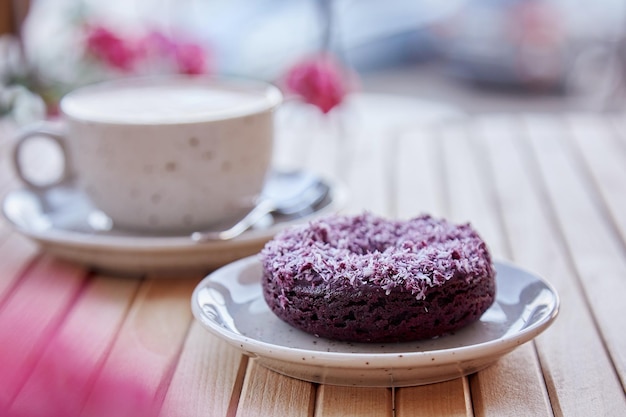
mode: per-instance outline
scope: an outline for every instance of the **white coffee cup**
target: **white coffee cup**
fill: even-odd
[[[260,81],[218,79],[205,77],[168,77],[118,80],[77,89],[61,99],[60,108],[64,129],[59,131],[47,126],[30,129],[19,136],[14,149],[14,165],[18,175],[26,185],[32,188],[42,188],[27,178],[20,156],[24,143],[30,138],[42,135],[58,143],[64,154],[64,172],[60,180],[42,187],[56,186],[61,181],[73,181],[92,201],[95,206],[111,218],[116,227],[154,232],[185,232],[203,229],[227,219],[242,216],[252,208],[261,190],[270,167],[273,145],[273,110],[281,103],[282,95],[276,87]]]

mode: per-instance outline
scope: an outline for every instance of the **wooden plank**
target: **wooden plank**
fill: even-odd
[[[242,356],[240,352],[216,337],[208,333],[198,322],[194,321],[184,346],[182,354],[168,390],[160,415],[162,417],[180,417],[221,416],[232,415],[240,395],[241,386],[247,363],[247,358]]]
[[[346,185],[349,191],[349,201],[345,211],[352,213],[360,213],[366,210],[379,215],[390,215],[391,210],[389,193],[390,173],[389,167],[392,145],[391,141],[379,140],[381,132],[356,129],[351,129],[346,132],[346,136],[339,136],[335,145],[336,153],[334,175]],[[328,158],[323,155],[328,151],[321,142],[318,148],[316,160],[321,161]]]
[[[344,211],[350,213],[359,213],[368,207],[368,203],[364,204],[362,194],[368,190],[362,190],[368,187],[371,180],[368,176],[360,177],[361,173],[358,168],[365,157],[372,162],[372,168],[376,165],[377,160],[372,156],[371,151],[364,143],[368,138],[363,132],[362,127],[355,121],[360,119],[361,115],[348,108],[341,108],[339,113],[324,115],[318,114],[309,116],[309,120],[315,120],[313,129],[308,128],[309,142],[304,162],[305,167],[326,177],[340,182],[347,187],[349,194],[348,205]],[[378,190],[381,185],[380,177],[375,180]]]
[[[431,127],[417,126],[400,133],[395,139],[396,143],[394,149],[394,163],[391,167],[393,174],[392,182],[387,186],[392,188],[394,210],[392,214],[400,218],[409,218],[424,213],[439,217],[443,217],[445,210],[445,203],[443,189],[443,175],[444,169],[441,165],[440,130]]]
[[[449,126],[442,137],[443,141],[449,205],[449,217],[456,222],[470,222],[487,243],[495,259],[511,258],[510,247],[500,221],[501,216],[494,189],[493,178],[485,167],[489,162],[479,144],[480,137],[484,132],[469,124],[464,126]],[[533,345],[529,344],[502,358],[491,367],[472,376],[470,384],[474,409],[480,411],[478,415],[495,416],[510,415],[523,416],[551,415],[543,379]],[[512,375],[515,375],[516,384],[509,384]],[[519,395],[522,390],[525,395]]]
[[[29,270],[0,309],[0,376],[0,416],[4,414],[34,369],[39,357],[78,296],[84,283],[85,271],[76,266],[47,257],[43,257]]]
[[[390,202],[389,187],[389,172],[388,159],[390,143],[382,140],[370,143],[370,138],[362,136],[350,144],[351,159],[352,163],[347,164],[346,181],[350,194],[350,199],[348,204],[347,211],[358,213],[368,211],[380,215],[389,216],[392,209]]]
[[[312,416],[315,398],[315,386],[311,383],[284,376],[260,366],[254,361],[249,361],[242,391],[236,414],[237,417],[257,417],[275,416],[308,417]]]
[[[471,402],[466,400],[470,396],[466,378],[459,378],[453,380],[440,383],[417,387],[408,387],[397,390],[395,401],[396,401],[396,409],[395,417],[427,417],[438,416],[455,417],[472,416],[473,412],[471,406]]]
[[[318,389],[318,397],[315,409],[315,417],[337,417],[354,416],[365,417],[369,416],[376,417],[390,417],[393,415],[392,394],[391,389],[321,385]]]
[[[588,115],[575,115],[567,118],[565,122],[571,138],[576,145],[575,154],[593,182],[593,186],[607,208],[607,215],[619,231],[622,241],[626,242],[626,140],[621,144],[617,132],[607,118]]]
[[[516,119],[503,118],[499,120],[489,119],[480,127],[482,150],[489,155],[489,168],[493,177],[504,226],[509,240],[514,261],[523,267],[541,274],[555,286],[561,298],[561,307],[558,318],[551,328],[536,339],[536,345],[554,414],[558,416],[584,416],[596,413],[600,415],[618,415],[620,394],[615,384],[605,389],[605,381],[614,380],[613,373],[583,296],[576,282],[575,273],[570,265],[556,225],[552,220],[551,208],[544,197],[542,180],[537,174],[537,168],[525,150],[527,145],[522,122]],[[578,344],[572,340],[585,341]],[[597,387],[604,387],[598,393]],[[579,393],[594,393],[584,395]]]
[[[623,243],[614,228],[614,224],[606,217],[607,209],[603,201],[598,199],[598,192],[585,172],[584,167],[577,162],[570,145],[573,140],[570,135],[561,134],[563,126],[543,118],[528,120],[529,139],[544,180],[550,200],[555,212],[554,217],[567,244],[571,259],[579,276],[579,283],[584,290],[586,301],[592,310],[595,321],[602,335],[604,343],[610,354],[614,366],[621,379],[623,389],[626,389],[626,335],[622,321],[615,317],[626,317],[626,305],[623,301],[623,296],[626,292],[626,260]]]
[[[197,283],[197,279],[170,278],[157,279],[144,281],[114,344],[101,372],[95,380],[91,392],[80,414],[96,417],[101,416],[148,416],[157,415],[162,405],[166,390],[171,380],[183,343],[191,322],[191,315],[189,304],[191,293]]]
[[[447,195],[448,206],[446,210],[448,218],[452,221],[458,223],[469,222],[487,243],[495,257],[500,259],[509,257],[508,243],[499,223],[499,208],[494,204],[492,180],[483,168],[487,162],[481,157],[482,153],[476,149],[478,139],[473,136],[481,134],[472,130],[472,126],[468,124],[462,125],[450,125],[442,129],[441,140],[443,148],[443,164],[445,172],[446,184],[443,190]]]
[[[91,280],[58,330],[53,336],[38,360],[35,369],[19,392],[12,405],[11,415],[20,416],[78,416],[85,401],[92,387],[93,382],[101,367],[124,319],[139,283],[138,281],[99,276]]]
[[[489,166],[497,192],[497,196],[514,261],[523,267],[541,274],[555,286],[562,300],[559,316],[551,328],[537,338],[535,342],[554,414],[560,416],[618,415],[624,414],[622,395],[617,384],[606,384],[615,378],[611,366],[576,278],[553,217],[552,208],[546,199],[543,181],[531,156],[526,151],[528,138],[524,135],[522,122],[518,119],[486,120],[481,128],[482,150],[489,155]],[[554,140],[554,137],[546,137],[545,140]]]
[[[533,343],[528,343],[518,348],[501,359],[494,365],[469,377],[474,414],[478,416],[491,417],[509,416],[513,417],[522,416],[551,416],[552,412],[540,367]]]
[[[309,165],[344,182],[350,190],[350,201],[346,211],[356,213],[367,210],[380,215],[396,216],[395,197],[398,186],[396,165],[402,156],[396,151],[403,131],[413,131],[453,114],[452,110],[410,99],[380,95],[359,94],[350,98],[340,112],[330,116],[337,116],[339,120],[331,118],[321,122],[317,129],[320,134],[320,140],[316,140],[308,158]],[[416,165],[412,171],[420,168]],[[410,161],[403,157],[405,163]],[[420,152],[419,157],[424,157]],[[409,213],[413,215],[420,213]]]
[[[524,135],[522,122],[506,121],[500,124],[490,123],[485,131],[483,149],[491,155],[490,160],[506,229],[509,236],[515,261],[549,279],[559,293],[562,302],[559,316],[553,326],[535,341],[555,415],[584,416],[597,412],[601,415],[614,415],[613,411],[619,408],[619,394],[615,385],[598,391],[596,387],[605,386],[604,381],[614,380],[613,373],[582,293],[576,283],[576,277],[563,244],[559,237],[558,227],[553,219],[552,209],[545,198],[543,181],[537,170],[537,166],[526,152],[528,138]],[[517,141],[508,140],[514,133],[519,136]],[[585,343],[573,343],[572,340],[581,340]],[[584,395],[579,393],[594,393]]]

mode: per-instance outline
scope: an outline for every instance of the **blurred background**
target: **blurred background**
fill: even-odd
[[[0,0],[0,113],[23,121],[34,118],[44,107],[49,114],[61,95],[79,85],[107,78],[174,72],[238,75],[279,81],[292,64],[322,49],[330,51],[358,76],[362,91],[402,95],[454,105],[469,113],[508,111],[620,111],[624,103],[626,64],[626,0],[597,0],[591,3],[569,0],[123,0]]]

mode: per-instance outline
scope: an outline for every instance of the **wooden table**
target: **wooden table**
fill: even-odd
[[[425,212],[459,221],[470,221],[487,241],[496,258],[509,260],[546,277],[557,289],[561,298],[561,310],[555,324],[533,341],[523,345],[482,372],[443,383],[407,388],[365,388],[312,384],[270,372],[204,330],[190,315],[190,294],[204,274],[129,279],[96,272],[40,252],[32,242],[12,230],[6,222],[0,223],[0,416],[171,416],[175,417],[212,416],[625,416],[626,408],[626,118],[606,115],[496,115],[468,119],[460,116],[426,118],[414,107],[402,105],[404,114],[383,111],[387,106],[382,98],[363,106],[348,106],[343,123],[307,113],[280,118],[276,165],[309,168],[345,183],[351,195],[345,212],[369,211],[402,219]],[[1,138],[0,190],[4,194],[17,186],[8,164],[9,129],[4,125]]]

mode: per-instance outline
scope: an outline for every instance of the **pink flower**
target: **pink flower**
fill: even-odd
[[[193,43],[181,43],[175,46],[175,58],[179,73],[183,74],[192,75],[205,73],[207,70],[206,57],[205,52],[201,46]]]
[[[201,45],[169,36],[157,30],[153,30],[142,36],[136,37],[123,38],[105,26],[99,25],[87,26],[86,47],[88,53],[109,67],[126,72],[132,72],[139,73],[147,71],[158,72],[172,72],[191,75],[204,73],[208,72],[207,58],[207,52]]]
[[[286,77],[286,85],[288,90],[302,97],[305,102],[312,104],[318,107],[323,113],[327,113],[342,102],[349,89],[344,68],[329,54],[324,53],[309,58],[297,64],[288,70]]]
[[[114,68],[129,72],[133,69],[136,57],[136,51],[131,45],[109,29],[99,25],[88,27],[86,41],[87,51]]]
[[[158,31],[152,31],[145,36],[140,40],[138,49],[143,60],[167,63],[176,73],[191,75],[209,72],[206,58],[207,53],[203,47],[196,43],[188,42],[169,37]]]

